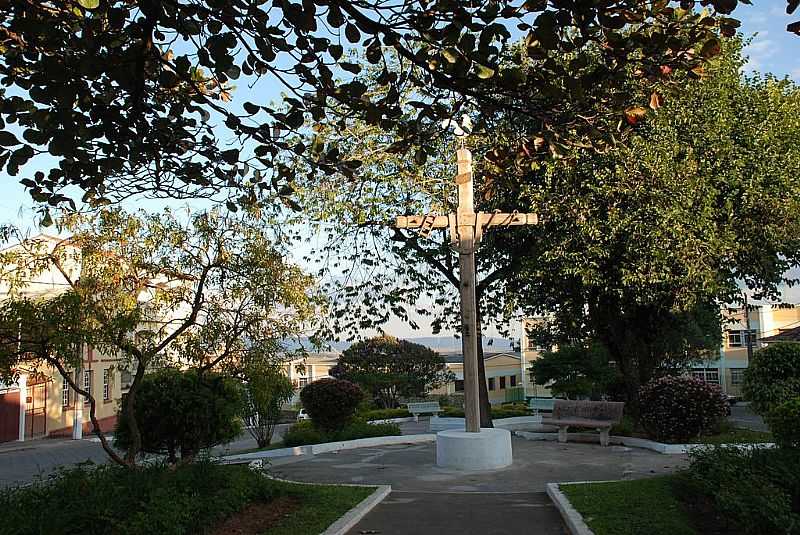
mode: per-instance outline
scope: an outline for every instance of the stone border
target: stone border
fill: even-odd
[[[405,417],[394,418],[379,420],[370,420],[366,423],[374,424],[401,423],[414,422],[415,420],[413,416]]]
[[[685,454],[697,449],[714,446],[710,444],[668,444],[640,438],[630,437],[611,436],[608,443],[651,450],[661,454],[670,455]],[[537,440],[554,441],[558,439],[557,433],[516,431],[517,435],[528,440]],[[599,436],[591,433],[568,433],[568,439],[577,442],[599,443]],[[775,448],[775,443],[734,444],[721,444],[720,447],[744,449],[765,448]]]
[[[327,528],[321,535],[344,535],[390,494],[391,490],[391,486],[387,485],[378,485],[375,491],[346,513]]]
[[[388,496],[392,490],[390,485],[373,485],[338,483],[327,483],[301,482],[278,478],[268,474],[264,476],[272,480],[296,485],[315,486],[353,487],[366,488],[375,488],[375,491],[349,510],[341,517],[335,521],[323,532],[319,535],[344,535],[368,513]],[[251,467],[258,469],[262,468],[260,461],[256,460],[251,463]]]
[[[566,483],[546,483],[546,493],[551,499],[561,515],[564,522],[568,530],[571,535],[594,535],[594,533],[588,526],[581,515],[572,505],[566,496],[560,491],[560,486]],[[575,482],[567,484],[582,484],[591,482]],[[601,483],[599,481],[591,483]]]
[[[221,458],[222,463],[235,464],[248,462],[261,459],[277,458],[309,455],[309,456],[336,451],[369,447],[403,444],[413,444],[436,441],[436,434],[421,434],[417,435],[407,435],[376,437],[295,447],[228,455]]]

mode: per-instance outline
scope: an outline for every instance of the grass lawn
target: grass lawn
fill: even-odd
[[[594,483],[574,485],[562,485],[560,488],[596,535],[694,535],[698,533],[692,526],[691,517],[674,493],[674,476],[661,476],[646,479],[604,483]]]
[[[58,477],[25,487],[0,490],[0,511],[4,512],[0,530],[3,535],[147,535],[154,534],[185,535],[193,534],[216,535],[235,533],[242,535],[316,535],[374,491],[372,487],[320,486],[303,485],[271,480],[243,465],[229,466],[202,461],[181,467],[153,466],[141,467],[134,470],[111,465],[89,466],[62,472]],[[42,511],[57,511],[57,514],[42,514]]]

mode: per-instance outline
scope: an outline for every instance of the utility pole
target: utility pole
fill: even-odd
[[[752,338],[750,318],[749,313],[750,312],[747,292],[745,290],[744,295],[744,311],[745,315],[746,335],[746,345],[747,351],[748,365],[752,361],[753,353],[753,342]]]

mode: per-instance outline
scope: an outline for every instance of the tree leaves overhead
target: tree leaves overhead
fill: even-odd
[[[542,130],[569,133],[570,142],[606,145],[614,141],[608,131],[598,135],[599,118],[578,117],[572,109],[542,110],[520,97],[533,91],[564,92],[551,81],[569,79],[567,97],[580,101],[582,93],[597,84],[612,87],[622,70],[636,64],[644,80],[659,81],[665,68],[676,71],[696,68],[705,58],[696,52],[718,32],[728,36],[738,23],[733,19],[682,10],[694,2],[607,0],[599,2],[500,1],[488,3],[452,2],[395,4],[333,0],[265,3],[261,0],[107,0],[53,0],[46,2],[0,1],[0,77],[7,90],[0,94],[0,127],[9,129],[23,142],[21,147],[1,146],[0,167],[13,176],[21,173],[34,200],[58,204],[71,200],[63,192],[73,185],[84,193],[83,201],[99,204],[140,194],[177,197],[220,196],[242,205],[275,195],[290,179],[284,159],[300,157],[324,172],[353,174],[358,165],[338,159],[336,153],[309,153],[310,143],[289,142],[294,137],[308,135],[307,124],[327,121],[342,125],[357,116],[383,128],[394,128],[404,140],[422,137],[469,100],[485,111],[512,103]],[[349,82],[357,68],[337,62],[345,57],[345,47],[366,46],[370,63],[383,66],[380,84],[391,89],[378,98]],[[261,101],[257,119],[251,106],[240,111],[236,87],[282,83],[286,97],[281,107]],[[601,67],[589,72],[566,72],[553,56],[579,52],[587,47],[601,51]],[[427,93],[415,115],[401,114],[399,94],[410,85]],[[526,35],[526,48],[506,62],[512,26]],[[726,16],[738,3],[734,0],[703,0]],[[388,51],[402,59],[394,68],[381,59]],[[520,64],[533,61],[537,68],[521,79]],[[276,180],[255,180],[255,170]],[[619,102],[615,115],[634,103]],[[38,159],[38,154],[50,154],[54,160]],[[32,173],[33,161],[43,172]]]

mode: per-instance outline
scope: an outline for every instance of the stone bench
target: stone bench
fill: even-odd
[[[438,402],[419,402],[415,403],[407,403],[407,409],[413,416],[416,423],[420,414],[431,414],[435,417],[438,417],[438,413],[442,411]]]
[[[600,432],[600,444],[606,447],[609,443],[610,428],[622,419],[624,402],[589,401],[555,400],[551,418],[542,420],[543,424],[558,426],[558,441],[563,443],[567,442],[567,431],[569,427],[578,427],[595,428]]]

